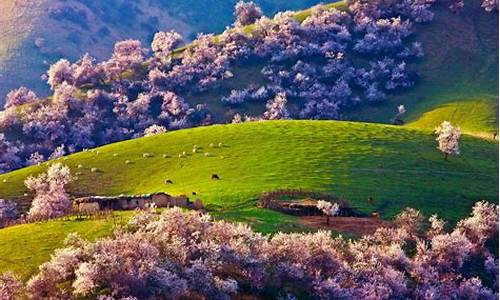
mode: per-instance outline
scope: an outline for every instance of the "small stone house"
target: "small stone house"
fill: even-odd
[[[153,193],[155,194],[135,195],[105,196],[91,196],[74,199],[73,202],[77,211],[82,212],[86,212],[100,210],[132,210],[138,208],[144,208],[148,205],[154,204],[158,207],[174,207],[174,206],[190,208],[195,208],[187,196],[183,195],[177,196],[172,196],[165,193]]]

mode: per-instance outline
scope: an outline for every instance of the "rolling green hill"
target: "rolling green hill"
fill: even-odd
[[[388,100],[378,104],[370,104],[352,108],[343,115],[346,120],[381,123],[391,123],[397,111],[396,107],[401,104],[405,105],[408,111],[405,120],[409,126],[425,129],[432,129],[446,118],[462,128],[466,133],[483,137],[491,138],[493,132],[498,132],[498,36],[498,13],[486,13],[479,0],[465,1],[464,11],[458,14],[450,11],[447,4],[439,2],[433,6],[434,19],[430,24],[416,24],[414,39],[422,43],[425,55],[422,59],[410,63],[416,69],[420,78],[415,86],[407,90],[389,95]],[[242,89],[253,83],[261,85],[267,81],[260,72],[263,65],[252,61],[235,67],[233,78],[223,82],[217,90],[195,95],[184,95],[191,103],[207,103],[211,110],[219,116],[232,117],[234,112],[228,112],[226,107],[220,102],[221,97],[230,93],[231,89]],[[264,104],[249,103],[238,111],[252,115],[263,113]],[[461,113],[465,107],[461,103],[463,102],[475,112],[481,111],[479,117],[472,113]],[[300,21],[306,18],[311,11],[306,10],[297,14],[296,18]],[[343,9],[343,1],[327,5]],[[246,31],[251,32],[252,25]]]
[[[68,156],[67,160],[63,160],[73,171],[82,173],[71,187],[72,195],[107,195],[147,193],[163,191],[174,194],[190,194],[195,191],[211,210],[222,211],[254,207],[256,198],[260,192],[277,188],[301,188],[327,191],[347,199],[350,203],[364,211],[379,209],[386,218],[392,216],[405,206],[415,206],[421,208],[425,214],[438,213],[448,219],[456,220],[467,212],[474,201],[481,199],[495,200],[498,193],[496,185],[497,171],[497,144],[465,136],[462,143],[462,156],[445,161],[437,149],[433,136],[421,131],[392,126],[350,122],[278,121],[249,123],[234,125],[219,125],[172,132],[159,136],[143,138],[108,145],[94,150]],[[27,191],[22,184],[27,175],[39,173],[46,166],[35,166],[0,175],[0,193],[2,198],[22,198]],[[365,201],[370,195],[379,201],[377,207],[370,207]],[[199,153],[192,153],[193,144],[201,146]],[[211,180],[211,174],[218,174],[222,180],[218,181]],[[170,178],[175,184],[169,186],[163,182]],[[188,153],[186,158],[177,157],[183,152]],[[146,152],[154,157],[143,157]],[[91,172],[91,168],[97,168],[98,172]],[[223,147],[216,147],[222,141]],[[133,163],[126,164],[127,159]]]
[[[258,193],[277,188],[298,188],[327,192],[344,198],[353,206],[364,212],[379,210],[384,218],[390,218],[406,206],[418,208],[427,216],[436,213],[452,222],[466,215],[475,201],[482,199],[493,201],[498,200],[498,144],[465,135],[461,143],[462,155],[446,161],[437,149],[434,137],[427,132],[403,127],[362,123],[330,121],[269,121],[229,125],[220,125],[176,131],[165,134],[122,142],[69,156],[61,161],[70,166],[73,173],[82,172],[70,187],[71,194],[78,196],[91,194],[102,195],[133,194],[164,191],[173,194],[190,194],[195,191],[214,217],[245,222],[262,232],[290,231],[303,230],[294,217],[256,207]],[[109,234],[116,220],[63,220],[16,226],[0,230],[0,271],[13,270],[25,277],[33,274],[40,263],[47,260],[54,249],[61,246],[66,234],[74,231],[83,233],[85,237],[94,238]],[[24,197],[23,180],[31,174],[36,174],[47,168],[45,164],[19,170],[0,176],[0,198],[16,199],[28,205],[30,197]],[[193,144],[201,147],[199,153],[192,153]],[[211,174],[219,174],[221,181],[211,180]],[[375,199],[374,205],[366,203],[369,196]],[[188,156],[179,159],[179,154],[185,151]],[[173,185],[164,184],[166,179],[172,179]],[[91,172],[91,168],[97,168],[99,172]],[[147,152],[153,157],[143,157]],[[134,163],[126,164],[127,159]],[[125,217],[131,215],[119,213]]]
[[[488,14],[480,8],[478,1],[466,2],[465,12],[455,15],[438,4],[434,23],[418,26],[417,40],[422,40],[426,56],[417,66],[422,79],[415,87],[401,94],[391,95],[389,101],[375,106],[358,107],[344,116],[350,120],[387,123],[394,117],[396,105],[403,104],[408,108],[407,125],[397,126],[352,122],[322,121],[280,121],[210,126],[172,132],[157,136],[126,141],[71,155],[61,161],[70,166],[79,179],[69,186],[73,196],[134,194],[164,191],[171,194],[198,194],[213,216],[230,220],[245,222],[262,232],[302,230],[295,217],[257,208],[255,203],[260,192],[280,188],[298,188],[327,192],[341,197],[362,212],[380,211],[383,218],[390,218],[407,206],[418,208],[427,216],[435,212],[452,223],[468,213],[473,203],[481,199],[498,201],[498,144],[475,136],[490,138],[498,129],[498,14]],[[0,271],[13,270],[27,278],[61,244],[67,233],[75,231],[83,233],[85,237],[94,238],[110,234],[115,220],[58,220],[44,223],[22,225],[0,230]],[[0,198],[15,199],[27,209],[31,198],[23,184],[25,177],[46,170],[47,163],[0,175]],[[436,143],[430,130],[445,119],[461,127],[466,134],[461,141],[461,155],[446,161],[436,148]],[[252,81],[261,79],[259,65],[248,66],[242,65],[234,72],[236,76],[221,85],[220,92],[247,86]],[[185,96],[191,102],[207,102],[215,113],[224,113],[225,109],[220,103],[220,94],[216,93],[197,98]],[[260,112],[261,106],[244,107],[248,112]],[[219,174],[221,181],[211,180],[211,174]],[[201,146],[199,153],[192,153],[193,145]],[[368,197],[374,197],[374,204],[367,203]],[[183,159],[178,156],[184,151],[188,154]],[[171,179],[173,184],[165,184],[165,179]],[[117,213],[126,219],[128,213]],[[153,157],[143,157],[146,152]]]
[[[397,105],[404,104],[409,112],[405,119],[410,127],[427,128],[431,129],[446,119],[462,127],[464,132],[490,138],[493,132],[498,132],[498,63],[498,52],[499,34],[498,13],[487,13],[480,6],[479,1],[471,0],[465,2],[464,12],[457,14],[452,12],[442,3],[437,3],[434,7],[435,19],[429,24],[417,25],[415,38],[423,43],[425,57],[416,65],[421,80],[407,92],[391,96],[387,102],[377,106],[366,107],[349,112],[346,116],[353,120],[388,123],[394,117]]]

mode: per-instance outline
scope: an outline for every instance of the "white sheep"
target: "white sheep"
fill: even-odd
[[[113,157],[117,157],[118,155],[119,154],[115,153],[114,152]]]
[[[76,167],[79,169],[83,168],[83,166],[84,165],[80,164]]]
[[[125,163],[128,164],[132,164],[132,161],[130,160],[126,160]]]
[[[98,169],[94,167],[95,168],[91,168],[91,172],[95,173],[98,172]]]
[[[152,157],[154,156],[150,153],[143,153],[143,157],[146,158]]]
[[[204,153],[205,157],[208,157],[212,155],[208,152],[206,152]]]

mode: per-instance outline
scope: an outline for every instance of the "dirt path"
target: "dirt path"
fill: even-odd
[[[321,229],[331,229],[339,232],[355,234],[360,236],[373,233],[380,227],[387,227],[392,226],[390,222],[374,218],[367,218],[345,217],[334,217],[330,218],[330,226],[327,226],[325,216],[306,216],[304,217],[300,217],[299,220],[300,224],[310,227]]]

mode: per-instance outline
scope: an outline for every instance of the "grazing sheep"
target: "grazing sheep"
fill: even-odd
[[[23,195],[24,197],[28,197],[28,193],[24,193]]]
[[[126,160],[125,163],[128,164],[132,164],[133,162],[129,160]]]
[[[96,151],[96,155],[99,155],[100,153],[100,151]]]
[[[211,144],[210,142],[209,147],[213,148],[215,146],[212,142]]]
[[[154,156],[150,153],[143,153],[143,157],[145,158],[149,158]]]
[[[193,148],[192,152],[195,153],[199,152],[198,151],[197,148]]]
[[[223,147],[223,143],[221,142],[219,142],[218,147]]]
[[[170,157],[166,154],[161,155],[164,157],[162,158],[166,158]]]
[[[211,179],[214,180],[220,180],[220,177],[216,174],[212,174]]]
[[[179,156],[179,158],[183,158],[185,156],[181,153],[177,156]]]
[[[184,156],[188,155],[187,154],[186,151],[183,151],[182,154]]]
[[[114,152],[113,157],[117,157],[118,155],[119,154],[115,153]]]
[[[91,168],[91,172],[95,173],[98,172],[98,169],[94,167],[95,168]]]
[[[3,183],[7,183],[9,181],[7,179],[3,179]]]
[[[78,176],[84,174],[81,172],[76,172],[75,175]]]
[[[192,195],[197,195],[197,193],[196,192],[192,192]]]
[[[165,179],[165,184],[173,184],[173,181],[169,179],[167,179],[166,181]]]
[[[208,157],[212,155],[208,152],[206,152],[204,153],[205,157]]]

